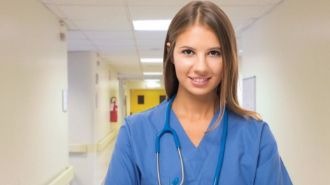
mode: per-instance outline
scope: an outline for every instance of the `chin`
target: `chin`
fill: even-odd
[[[204,89],[200,90],[193,90],[189,91],[191,95],[198,97],[207,97],[216,96],[216,91],[213,89],[208,91]]]

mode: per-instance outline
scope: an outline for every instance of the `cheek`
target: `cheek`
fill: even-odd
[[[213,71],[213,75],[214,73],[217,79],[217,81],[221,82],[221,81],[223,77],[223,66],[221,62],[221,65],[216,65],[210,66]]]
[[[175,67],[177,73],[179,72],[183,72],[188,69],[191,62],[188,62],[190,61],[186,59],[186,58],[178,56],[174,56],[174,60],[173,63]]]
[[[222,60],[220,61],[213,61],[208,64],[210,64],[209,68],[210,67],[211,70],[212,68],[213,73],[216,74],[222,75],[223,68],[223,64]]]
[[[181,76],[186,73],[184,72],[186,71],[184,65],[183,67],[182,62],[178,61],[176,61],[174,62],[175,70],[177,78],[181,78],[179,77]]]

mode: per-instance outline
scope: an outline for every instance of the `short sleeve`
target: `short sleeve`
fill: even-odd
[[[264,124],[261,136],[259,153],[258,162],[254,185],[292,185],[290,178],[286,169],[279,155],[277,145],[273,135],[272,134],[268,125]]]
[[[125,123],[120,129],[115,147],[113,152],[112,157],[105,181],[105,185],[138,185],[139,183],[137,176],[138,178],[138,173],[132,150],[130,139],[129,130],[128,126]]]

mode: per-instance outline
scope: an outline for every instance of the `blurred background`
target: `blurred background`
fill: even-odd
[[[189,1],[178,0],[33,0],[1,0],[0,15],[0,185],[102,185],[119,128],[125,116],[145,110],[158,104],[166,98],[163,86],[162,63],[163,47],[168,24],[178,10]],[[239,101],[246,108],[256,110],[270,126],[276,138],[281,156],[295,185],[329,185],[330,159],[330,97],[330,0],[214,0],[228,15],[234,26],[238,42],[239,64]]]

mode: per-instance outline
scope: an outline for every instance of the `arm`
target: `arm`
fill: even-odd
[[[267,124],[264,124],[261,136],[259,152],[258,163],[255,179],[254,185],[292,185],[292,183],[285,167],[279,155],[276,142]]]
[[[105,185],[135,185],[139,184],[138,177],[138,170],[135,161],[130,140],[130,137],[128,125],[124,124],[120,129],[116,144],[114,150],[108,171],[105,182]]]

